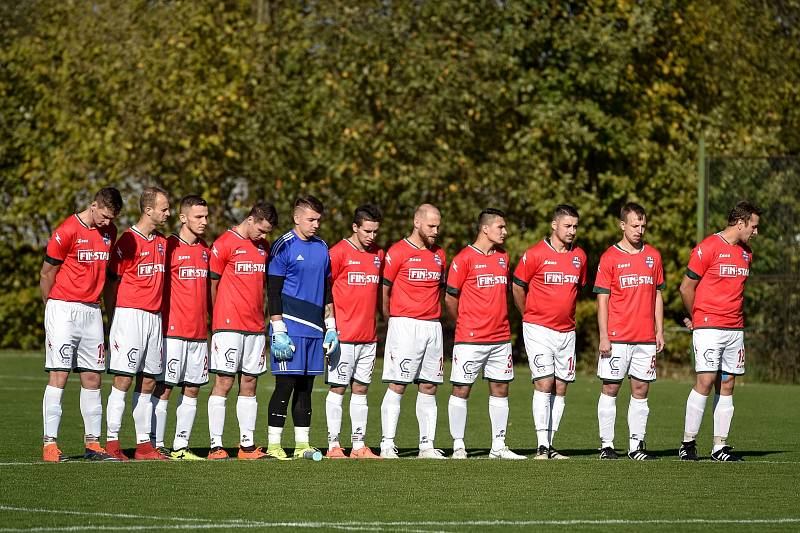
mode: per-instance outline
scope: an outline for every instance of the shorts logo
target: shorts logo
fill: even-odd
[[[132,348],[126,355],[128,362],[128,367],[131,369],[136,369],[138,358],[138,348]]]
[[[411,359],[403,359],[399,364],[399,368],[401,373],[401,377],[405,379],[410,379],[411,373],[409,368],[411,364]]]
[[[235,264],[235,273],[244,275],[258,273],[262,273],[266,271],[266,265],[262,263],[254,263],[251,261],[236,261]]]
[[[73,354],[75,351],[74,347],[70,344],[65,344],[60,347],[59,351],[60,357],[61,355],[62,363],[66,366],[71,365],[72,359]]]
[[[581,267],[581,259],[577,256],[573,256],[572,261],[573,266],[577,269],[580,269]]]
[[[348,377],[347,366],[348,366],[346,362],[340,362],[336,368],[336,372],[341,383],[346,382]]]
[[[374,266],[378,269],[380,269],[381,263],[381,262],[380,258],[376,255],[375,257],[374,255],[373,262]]]
[[[481,367],[481,363],[474,361],[467,361],[462,365],[462,369],[465,377],[471,379],[476,377]]]
[[[234,348],[230,348],[225,352],[224,357],[226,361],[225,366],[230,369],[234,369],[235,367],[237,350]]]
[[[614,356],[610,358],[609,363],[610,371],[612,376],[619,376],[620,374],[619,363],[620,358],[618,356]]]
[[[544,357],[544,354],[536,354],[533,359],[533,363],[537,370],[537,371],[541,371],[545,369],[545,365],[538,360],[543,357]]]
[[[173,379],[177,377],[177,370],[178,360],[176,359],[170,359],[167,364],[167,373],[169,377]]]
[[[137,266],[137,271],[138,277],[151,277],[164,272],[164,264],[144,263]]]
[[[713,349],[707,349],[702,355],[705,361],[706,367],[712,368],[716,368],[716,359],[717,351]]]
[[[367,274],[363,272],[348,272],[348,285],[359,286],[365,286],[369,284],[379,284],[379,275]]]
[[[650,256],[647,256],[645,260],[645,262],[648,267],[649,268],[653,268],[654,263],[654,259]]]

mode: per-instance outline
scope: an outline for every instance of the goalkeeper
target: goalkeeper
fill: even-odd
[[[324,210],[322,202],[309,195],[296,199],[293,212],[294,228],[275,241],[272,247],[268,269],[268,304],[270,319],[270,348],[271,370],[276,379],[275,388],[269,406],[267,455],[279,459],[288,459],[281,442],[290,399],[295,435],[294,458],[302,458],[305,452],[312,450],[309,440],[312,407],[311,396],[315,376],[323,373],[325,368],[324,354],[335,360],[339,353],[339,344],[334,317],[330,285],[330,263],[327,243],[316,236]]]

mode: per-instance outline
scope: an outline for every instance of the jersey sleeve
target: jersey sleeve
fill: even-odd
[[[134,238],[131,232],[125,232],[115,244],[111,254],[107,269],[113,279],[119,279],[125,271],[128,266],[135,258],[136,248]]]
[[[665,290],[666,286],[663,264],[660,254],[657,254],[655,258],[655,282],[657,290]]]
[[[610,294],[613,276],[613,265],[608,253],[604,253],[601,257],[598,267],[595,283],[593,290],[594,293],[601,294]]]
[[[212,244],[211,253],[209,261],[209,277],[213,280],[219,280],[224,272],[225,265],[227,264],[229,252],[228,248],[222,239],[219,239]]]
[[[526,287],[532,278],[534,269],[533,260],[534,262],[533,255],[529,248],[522,256],[513,274],[513,282],[518,285]]]
[[[46,252],[45,261],[53,265],[61,265],[67,257],[73,242],[75,241],[74,235],[72,230],[68,228],[66,224],[63,224],[56,229],[47,245]]]
[[[386,254],[385,256],[383,273],[382,277],[384,285],[392,285],[395,280],[402,262],[403,258],[398,247],[392,246]]]
[[[446,288],[447,293],[453,296],[458,296],[462,288],[470,267],[468,258],[464,254],[459,254],[452,260],[447,277]]]
[[[284,240],[282,239],[275,242],[270,252],[270,255],[268,267],[268,276],[286,277],[288,269],[288,252],[289,244]]]
[[[582,253],[582,257],[581,268],[579,276],[579,287],[581,288],[587,285],[588,278],[587,271],[588,269],[586,253]]]
[[[447,279],[447,268],[446,255],[443,249],[441,247],[436,251],[436,255],[440,257],[441,263],[441,268],[440,289],[444,289],[446,287]]]
[[[341,246],[335,245],[329,252],[330,257],[329,261],[330,267],[330,273],[331,279],[336,280],[339,276],[342,270],[342,265],[343,255],[341,252]]]
[[[688,263],[686,275],[690,278],[696,280],[701,279],[710,265],[710,262],[714,254],[705,243],[701,242],[693,249]]]

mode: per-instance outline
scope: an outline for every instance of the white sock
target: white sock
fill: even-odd
[[[364,436],[366,431],[368,416],[367,395],[351,394],[350,403],[350,413],[352,432],[351,437],[353,450],[357,450],[364,447]]]
[[[394,439],[396,435],[396,431],[401,407],[402,394],[398,394],[389,388],[387,388],[381,407],[382,443],[383,448],[394,446]]]
[[[187,449],[197,409],[198,399],[186,395],[182,395],[179,400],[176,410],[176,423],[175,436],[173,442],[173,450]]]
[[[553,443],[555,434],[558,431],[565,407],[565,397],[553,394],[551,398],[551,415],[549,431],[549,442],[551,447]]]
[[[692,389],[687,399],[685,419],[684,440],[686,442],[695,440],[700,428],[708,396],[705,396]]]
[[[137,445],[150,442],[151,425],[152,411],[151,394],[146,394],[134,392],[132,400],[132,411],[136,434],[136,439]]]
[[[62,414],[62,408],[61,404],[63,393],[63,389],[47,385],[44,393],[42,406],[44,433],[44,438],[45,442],[55,442],[57,438]]]
[[[328,433],[328,450],[340,447],[339,436],[341,429],[343,410],[342,406],[344,397],[330,390],[327,395],[325,404]]]
[[[601,392],[598,402],[597,415],[598,413],[599,434],[601,441],[601,448],[609,447],[614,448],[613,442],[615,434],[616,408],[616,397],[606,395]]]
[[[110,392],[107,402],[106,414],[107,436],[107,441],[111,441],[118,440],[123,416],[125,408],[125,402],[126,392],[118,389],[112,386]]]
[[[435,438],[437,419],[437,408],[435,395],[431,395],[420,392],[418,392],[416,404],[416,413],[418,421],[420,435],[419,440],[419,449],[422,450],[432,448]]]
[[[163,400],[155,396],[151,396],[152,409],[151,424],[151,439],[156,447],[164,447],[164,442],[167,419],[168,400]]]
[[[227,398],[224,396],[210,395],[208,401],[208,419],[210,439],[210,448],[223,447],[223,435],[226,413],[226,402]]]
[[[491,448],[494,450],[501,450],[506,447],[505,440],[509,412],[508,397],[500,397],[490,396],[488,401],[490,421],[492,430],[492,443]]]
[[[551,394],[535,390],[533,394],[532,409],[533,417],[537,435],[537,446],[544,446],[549,448],[550,444],[549,435],[551,416]]]
[[[635,451],[638,447],[640,442],[645,440],[647,422],[649,414],[648,398],[641,399],[637,399],[631,396],[629,405],[628,414],[629,440],[629,452]]]
[[[254,434],[257,417],[257,400],[255,396],[238,396],[236,408],[240,434],[240,446],[245,447],[254,446]]]
[[[281,446],[282,435],[284,427],[268,426],[268,445],[276,445]]]
[[[729,432],[734,412],[733,398],[732,395],[724,396],[717,395],[715,403],[715,407],[713,412],[714,426],[714,445],[711,453],[716,452],[726,446],[727,439]]]
[[[84,423],[84,438],[85,442],[94,442],[98,441],[101,433],[102,417],[102,410],[101,391],[98,389],[86,389],[81,386],[80,395],[80,409]]]
[[[451,395],[448,402],[448,413],[450,433],[453,439],[453,449],[465,449],[464,437],[468,410],[466,399]]]
[[[310,440],[309,441],[310,427],[299,427],[295,426],[294,430],[295,434],[295,445],[302,444],[309,444]]]

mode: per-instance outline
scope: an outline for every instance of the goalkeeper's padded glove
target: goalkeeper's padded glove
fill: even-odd
[[[340,346],[335,319],[335,318],[325,318],[325,325],[326,329],[323,342],[323,349],[325,350],[325,354],[330,358],[338,354]]]
[[[283,320],[271,322],[273,332],[272,333],[270,350],[272,355],[276,361],[287,361],[292,359],[295,347],[287,333],[287,328]]]

